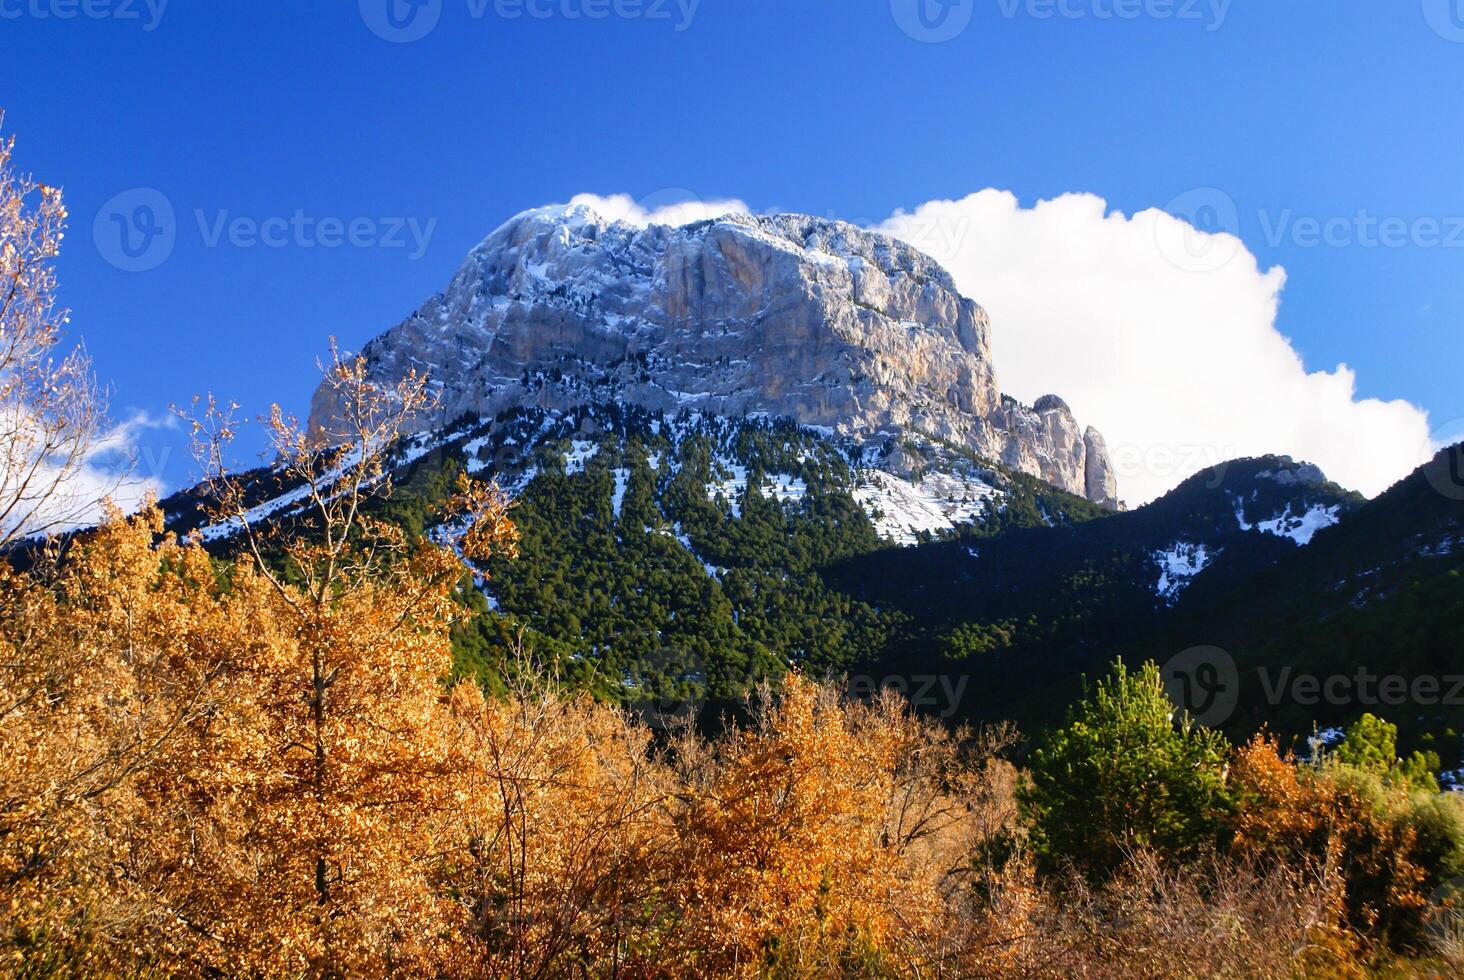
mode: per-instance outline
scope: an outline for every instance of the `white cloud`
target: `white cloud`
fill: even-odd
[[[653,224],[662,224],[676,226],[719,217],[731,213],[747,213],[750,209],[742,200],[728,199],[703,201],[686,192],[668,191],[663,194],[652,195],[638,201],[627,194],[604,196],[586,193],[574,196],[569,203],[573,205],[585,205],[607,218],[643,227]],[[667,203],[658,203],[664,197]]]
[[[1155,498],[1201,468],[1232,458],[1277,452],[1316,463],[1341,484],[1374,496],[1425,460],[1432,449],[1426,412],[1406,402],[1357,398],[1354,372],[1346,365],[1311,373],[1276,324],[1285,270],[1262,270],[1241,241],[1227,234],[1211,235],[1156,209],[1126,217],[1092,194],[1071,194],[1024,209],[1011,193],[988,189],[956,201],[935,201],[893,216],[878,227],[937,257],[952,273],[961,291],[986,306],[992,317],[995,367],[1004,390],[1027,403],[1048,392],[1060,393],[1081,420],[1104,431],[1119,471],[1121,495],[1134,504]]]
[[[144,443],[144,434],[150,431],[176,428],[177,420],[170,415],[157,419],[142,413],[136,413],[99,435],[82,460],[68,473],[62,474],[57,468],[42,464],[33,485],[49,486],[61,475],[53,493],[24,523],[23,532],[38,530],[55,533],[93,526],[102,518],[104,501],[110,500],[128,514],[139,510],[149,497],[161,497],[164,487],[161,475],[172,447],[166,446],[159,452]]]

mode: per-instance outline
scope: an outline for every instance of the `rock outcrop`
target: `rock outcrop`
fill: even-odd
[[[564,409],[587,401],[618,401],[663,411],[686,409],[727,416],[775,414],[861,442],[884,442],[911,431],[964,447],[1111,507],[1118,494],[1101,435],[1079,427],[1067,405],[1052,395],[1027,408],[1000,394],[991,355],[989,318],[980,306],[959,294],[950,275],[931,258],[901,242],[848,224],[798,215],[732,215],[679,227],[636,227],[577,206],[537,209],[512,218],[474,250],[446,290],[362,350],[375,376],[389,381],[413,369],[429,373],[439,398],[436,418],[423,420],[423,428],[471,414],[489,416],[522,404]],[[337,408],[323,387],[312,402],[311,428],[326,433]]]

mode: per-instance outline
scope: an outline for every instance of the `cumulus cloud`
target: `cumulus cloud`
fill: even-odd
[[[1104,431],[1120,479],[1120,493],[1131,505],[1151,501],[1199,470],[1238,457],[1276,453],[1319,464],[1337,482],[1374,496],[1428,458],[1434,449],[1426,412],[1408,402],[1358,398],[1355,372],[1344,363],[1329,370],[1309,370],[1277,324],[1285,270],[1262,269],[1241,240],[1227,233],[1211,234],[1158,209],[1125,216],[1091,194],[1070,194],[1026,208],[1009,192],[987,189],[958,200],[932,201],[874,225],[932,255],[950,270],[960,290],[986,307],[992,316],[995,367],[1003,390],[1029,404],[1045,393],[1061,394],[1081,421]],[[641,199],[581,194],[572,201],[638,225],[683,223],[749,210],[740,200],[703,201],[670,194]]]
[[[1355,373],[1347,365],[1311,372],[1276,324],[1285,270],[1260,268],[1255,257],[1232,234],[1200,232],[1187,222],[1157,209],[1126,216],[1091,194],[1069,194],[1025,209],[1011,193],[987,189],[960,200],[931,202],[888,219],[878,227],[930,253],[950,270],[962,292],[983,304],[992,316],[995,365],[1004,390],[1027,402],[1049,391],[1063,395],[1080,419],[1104,431],[1119,471],[1121,494],[1132,503],[1147,502],[1207,465],[1242,456],[1279,453],[1314,462],[1342,484],[1374,496],[1425,460],[1432,450],[1427,413],[1407,402],[1357,398]]]

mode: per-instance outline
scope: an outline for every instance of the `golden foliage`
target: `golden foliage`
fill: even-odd
[[[1395,815],[1407,806],[1407,789],[1384,786],[1377,777],[1342,766],[1297,765],[1294,759],[1283,758],[1274,740],[1261,734],[1237,752],[1230,778],[1240,804],[1235,819],[1235,849],[1241,854],[1261,860],[1278,860],[1293,864],[1306,860],[1335,867],[1346,883],[1346,910],[1353,926],[1361,930],[1414,927],[1426,901],[1421,891],[1425,873],[1412,859],[1416,833]]]

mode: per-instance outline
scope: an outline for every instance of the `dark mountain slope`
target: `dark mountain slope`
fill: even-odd
[[[1388,718],[1414,741],[1464,728],[1464,659],[1464,483],[1450,473],[1464,452],[1462,445],[1446,451],[1382,495],[1353,512],[1337,526],[1319,532],[1311,545],[1252,575],[1233,581],[1200,583],[1141,651],[1156,657],[1201,644],[1222,648],[1234,659],[1239,702],[1228,727],[1248,732],[1264,722],[1293,735],[1307,733],[1313,725],[1341,725],[1367,710]],[[1297,678],[1310,675],[1319,680],[1316,695]],[[1436,746],[1457,760],[1458,745]]]

